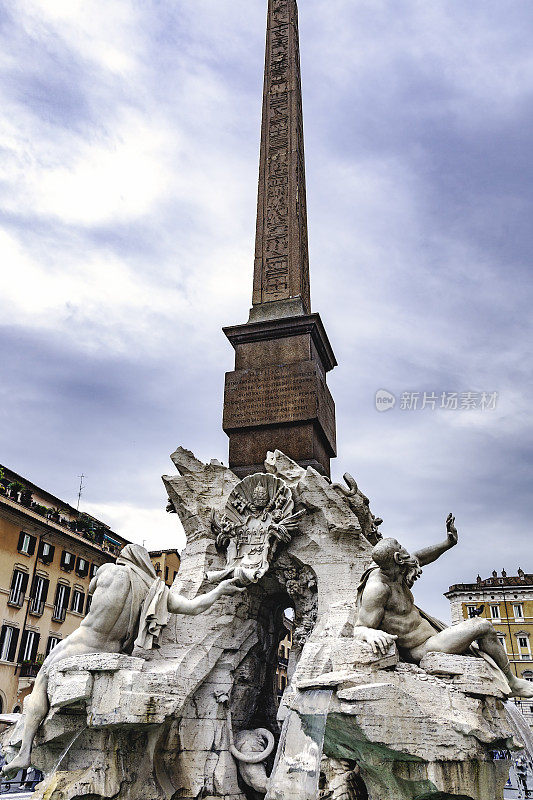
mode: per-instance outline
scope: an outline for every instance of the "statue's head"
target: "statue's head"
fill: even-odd
[[[252,495],[252,499],[255,506],[260,509],[264,509],[268,505],[269,496],[268,489],[262,484],[258,483],[254,489]]]
[[[418,560],[413,556],[394,538],[384,538],[377,543],[372,552],[372,557],[375,563],[385,572],[399,571],[408,586],[412,587],[414,583],[422,573]]]

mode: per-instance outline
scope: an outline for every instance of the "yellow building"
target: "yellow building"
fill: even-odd
[[[294,623],[292,619],[284,615],[283,620],[283,624],[286,630],[286,635],[281,641],[278,648],[277,665],[276,677],[277,683],[277,692],[278,698],[281,698],[288,682],[288,665],[290,653],[293,645],[293,635]]]
[[[107,525],[86,514],[80,513],[68,504],[5,467],[0,467],[0,710],[7,713],[20,710],[24,698],[29,692],[41,663],[53,647],[78,627],[90,607],[89,584],[99,566],[115,559],[117,554],[128,541],[112,532]]]
[[[168,549],[166,550],[150,551],[149,555],[157,575],[170,587],[178,573],[180,565],[180,555],[178,549]]]
[[[533,682],[533,656],[532,651],[533,629],[533,574],[526,574],[521,568],[516,576],[508,576],[504,569],[499,576],[495,570],[491,577],[484,580],[479,576],[474,584],[458,584],[451,586],[445,596],[450,600],[452,624],[456,624],[468,618],[475,617],[490,619],[494,625],[499,639],[509,658],[512,671],[519,677]],[[516,703],[533,726],[533,701],[521,701]]]

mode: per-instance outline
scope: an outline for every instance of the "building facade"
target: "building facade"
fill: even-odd
[[[499,576],[494,570],[491,577],[484,579],[478,576],[475,583],[452,585],[444,595],[450,600],[452,625],[469,618],[478,617],[489,619],[495,627],[498,637],[508,656],[512,670],[517,676],[533,682],[533,574],[528,574],[519,568],[516,576],[509,576],[504,569]],[[515,701],[533,727],[533,701]]]
[[[286,630],[286,634],[280,642],[278,650],[276,678],[277,684],[277,692],[278,700],[280,700],[287,685],[288,681],[288,665],[290,653],[293,645],[293,637],[294,623],[292,619],[284,614],[283,623]]]
[[[23,699],[30,691],[42,661],[57,644],[77,628],[90,608],[89,583],[100,565],[114,560],[122,548],[128,541],[114,533],[102,522],[77,510],[6,467],[0,468],[0,711],[7,713],[21,710]]]
[[[165,550],[150,551],[149,555],[155,570],[159,578],[163,580],[167,586],[171,586],[178,573],[180,565],[180,555],[178,549],[169,549]]]

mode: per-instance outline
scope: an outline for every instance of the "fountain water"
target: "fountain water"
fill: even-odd
[[[517,707],[512,701],[507,701],[505,705],[507,711],[513,728],[517,736],[523,743],[526,756],[533,767],[533,732],[522,714]]]
[[[50,774],[46,779],[51,780],[59,768],[63,760],[68,753],[71,748],[80,736],[86,729],[87,725],[85,725],[78,731],[77,731],[67,746],[62,752],[58,760]]]

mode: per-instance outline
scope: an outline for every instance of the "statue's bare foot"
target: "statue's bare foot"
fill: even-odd
[[[8,778],[8,779],[13,777],[22,769],[28,769],[30,766],[30,756],[26,757],[21,752],[12,760],[3,766],[1,773],[2,777]]]
[[[514,677],[508,681],[512,692],[512,696],[526,698],[533,698],[533,683],[526,680]]]

